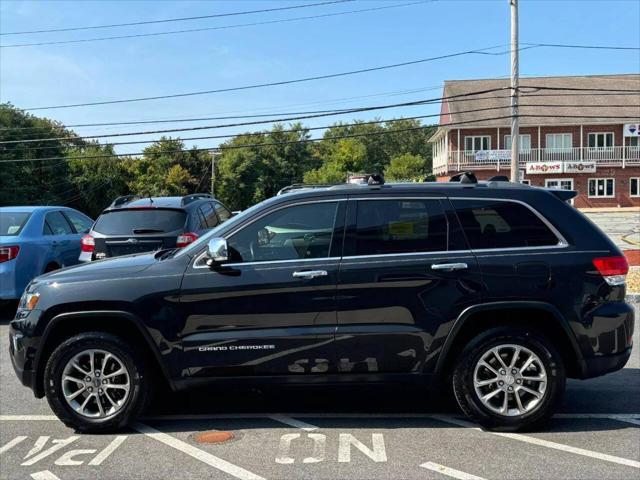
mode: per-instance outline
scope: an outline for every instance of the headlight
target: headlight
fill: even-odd
[[[39,293],[24,293],[20,300],[18,310],[26,310],[30,311],[36,308],[39,301],[40,295]]]

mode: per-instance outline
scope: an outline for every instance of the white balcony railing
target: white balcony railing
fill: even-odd
[[[567,161],[583,161],[596,162],[596,166],[640,166],[640,146],[626,147],[619,146],[601,148],[581,147],[562,149],[532,149],[521,151],[519,155],[519,161],[520,167],[524,168],[525,164],[530,162]],[[436,155],[433,160],[433,171],[437,174],[468,169],[493,169],[508,168],[510,164],[511,150],[488,150],[486,151],[455,151]]]

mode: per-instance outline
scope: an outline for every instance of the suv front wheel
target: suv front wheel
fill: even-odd
[[[498,327],[482,333],[464,348],[456,363],[453,378],[454,393],[461,408],[468,417],[488,428],[503,431],[514,431],[537,428],[551,417],[562,398],[565,386],[565,371],[562,359],[550,341],[536,332],[518,328]]]
[[[101,332],[90,332],[80,334],[68,339],[56,348],[49,359],[45,368],[44,381],[47,399],[54,413],[68,426],[81,432],[94,433],[116,431],[133,421],[143,409],[149,397],[149,383],[146,373],[147,369],[143,358],[132,347],[117,336]]]

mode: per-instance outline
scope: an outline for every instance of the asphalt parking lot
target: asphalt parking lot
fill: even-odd
[[[45,400],[37,400],[15,379],[5,341],[0,345],[0,479],[56,480],[96,478],[110,479],[229,478],[249,479],[340,478],[360,479],[391,478],[529,479],[534,478],[609,479],[640,479],[640,354],[637,350],[624,370],[590,381],[569,381],[564,407],[545,431],[523,434],[497,434],[484,431],[467,422],[453,406],[434,403],[425,390],[407,387],[301,388],[274,388],[266,390],[213,389],[156,398],[150,413],[133,428],[118,435],[80,435],[65,427],[53,416]],[[214,440],[227,440],[220,443],[200,443],[195,436],[210,431]],[[0,322],[0,338],[7,339],[7,319]],[[637,329],[634,343],[640,342]]]

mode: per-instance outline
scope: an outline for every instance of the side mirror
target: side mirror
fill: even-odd
[[[228,260],[228,253],[227,242],[224,238],[218,237],[214,237],[208,241],[207,248],[207,258],[208,256],[207,264],[210,265],[219,264]]]

